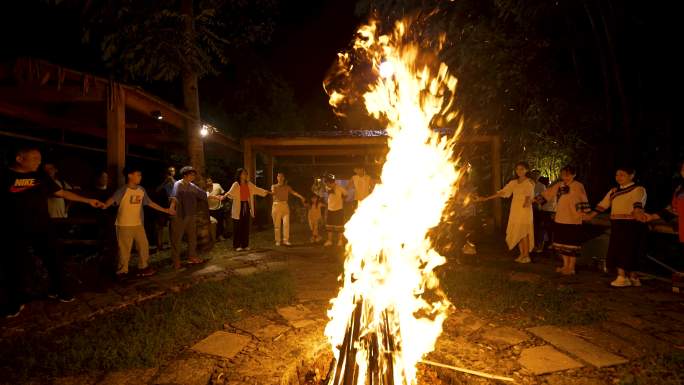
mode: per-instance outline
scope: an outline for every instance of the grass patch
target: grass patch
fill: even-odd
[[[140,367],[156,366],[164,360],[213,331],[222,329],[224,322],[238,320],[241,314],[263,311],[294,300],[294,287],[287,271],[261,273],[244,277],[237,277],[222,281],[201,283],[185,291],[128,308],[120,312],[44,334],[23,336],[0,342],[4,362],[0,370],[0,378],[14,382],[20,382],[37,375],[58,376],[93,371],[109,371]]]
[[[619,385],[649,385],[653,384],[670,385],[678,385],[684,383],[684,352],[675,352],[669,354],[650,357],[644,360],[635,362],[621,372],[620,375]]]
[[[548,282],[541,281],[537,283],[511,281],[505,272],[493,270],[479,270],[475,269],[466,272],[449,270],[445,272],[441,279],[442,285],[451,301],[457,306],[470,309],[487,317],[504,318],[511,319],[524,326],[528,326],[539,323],[560,325],[581,324],[588,324],[606,319],[606,312],[597,300],[589,299],[571,288],[567,287],[558,287]]]

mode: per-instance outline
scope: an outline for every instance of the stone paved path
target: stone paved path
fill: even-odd
[[[609,320],[591,325],[561,327],[541,324],[525,329],[478,316],[472,309],[454,309],[444,324],[444,332],[428,358],[434,361],[511,377],[519,384],[552,385],[595,385],[616,383],[621,369],[654,355],[679,351],[684,337],[684,299],[647,282],[644,288],[618,291],[607,288],[607,278],[591,272],[581,272],[579,276],[563,283],[589,295],[599,295],[611,298]],[[303,384],[308,369],[316,369],[308,374],[313,377],[325,374],[330,357],[329,347],[323,333],[329,299],[336,295],[342,261],[339,255],[324,249],[301,247],[274,251],[260,250],[223,259],[217,258],[205,266],[184,272],[179,276],[191,282],[195,279],[221,278],[229,274],[242,273],[247,274],[262,269],[287,268],[294,278],[298,303],[226,325],[219,336],[240,341],[235,349],[215,351],[198,347],[186,350],[162,367],[60,379],[54,383],[91,385],[114,384]],[[153,280],[143,281],[134,289],[126,288],[104,296],[132,298],[129,302],[118,300],[117,304],[133,304],[144,295],[153,295],[161,290],[172,290],[180,278],[167,279],[162,275]],[[429,384],[496,384],[494,381],[420,365],[423,373],[431,375]],[[536,282],[549,279],[558,279],[552,272],[551,262],[542,262],[530,265],[512,267],[511,280],[517,282]],[[89,307],[108,306],[100,294],[81,300]],[[78,302],[70,305],[76,308],[84,306]]]

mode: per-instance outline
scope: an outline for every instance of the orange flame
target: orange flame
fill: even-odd
[[[373,22],[360,28],[353,46],[354,52],[369,59],[377,79],[363,95],[366,109],[371,116],[387,121],[389,151],[382,169],[381,182],[363,202],[345,227],[345,235],[349,242],[346,251],[345,270],[342,278],[343,284],[328,313],[330,319],[325,331],[337,359],[350,320],[359,302],[363,302],[360,335],[381,335],[389,329],[396,347],[390,352],[386,345],[380,346],[381,354],[390,355],[394,384],[414,384],[416,380],[416,364],[433,349],[451,304],[441,290],[434,269],[446,262],[433,248],[426,233],[439,223],[448,200],[455,192],[460,173],[453,158],[455,140],[463,124],[459,121],[456,135],[447,139],[430,128],[433,121],[452,122],[458,115],[452,111],[457,80],[449,74],[447,66],[441,63],[434,72],[428,60],[417,44],[405,42],[409,22],[398,22],[391,34],[377,36],[378,26]],[[369,356],[376,354],[363,344],[356,343],[357,384],[363,384],[367,381]],[[348,54],[339,55],[337,76],[352,69]],[[342,92],[328,91],[331,105],[338,106],[346,97]]]

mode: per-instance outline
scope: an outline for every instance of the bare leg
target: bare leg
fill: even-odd
[[[519,245],[520,247],[521,255],[524,257],[529,257],[529,251],[530,245],[529,238],[530,237],[526,236],[521,241]]]
[[[618,276],[622,277],[626,277],[626,274],[624,269],[620,268],[616,269],[618,270]]]

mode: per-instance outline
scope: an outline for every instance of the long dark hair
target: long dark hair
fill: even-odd
[[[241,181],[241,174],[247,169],[243,168],[238,168],[236,171],[235,177],[235,181],[239,184]]]

